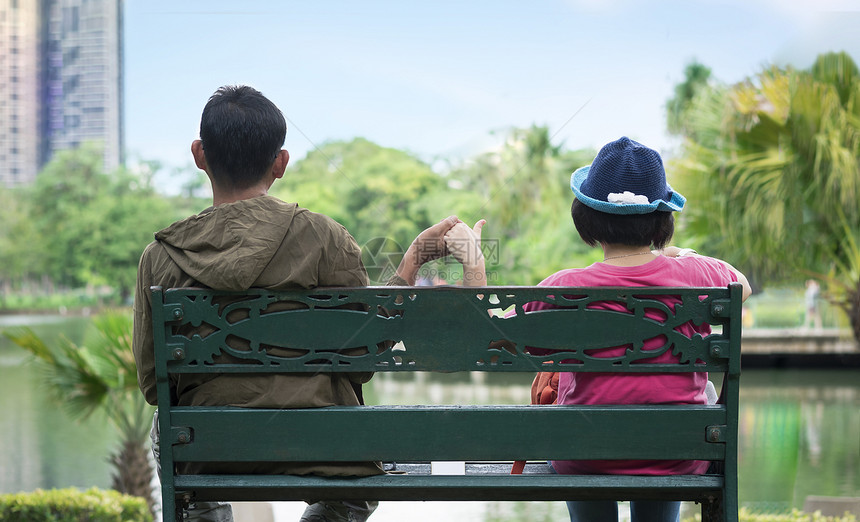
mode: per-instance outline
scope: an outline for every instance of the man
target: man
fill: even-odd
[[[140,388],[149,404],[156,404],[150,286],[174,287],[203,286],[221,290],[311,288],[321,286],[363,286],[369,283],[358,245],[346,229],[332,219],[268,195],[269,187],[284,174],[290,155],[283,148],[287,126],[280,110],[258,91],[245,85],[219,88],[207,102],[201,118],[200,138],[192,143],[191,150],[196,166],[207,173],[213,189],[213,206],[156,233],[154,242],[147,246],[140,260],[135,297],[133,347]],[[279,374],[253,377],[228,374],[211,377],[183,375],[175,385],[179,405],[232,405],[263,408],[287,408],[361,404],[361,386],[372,374],[321,373],[314,375]],[[408,249],[390,285],[412,285],[422,263],[445,255],[444,235],[458,220],[453,215],[421,233]],[[369,475],[382,473],[378,462],[351,463],[262,463],[253,465],[251,472],[338,475]],[[375,509],[377,502],[319,502],[309,505],[301,520],[365,520]],[[224,503],[196,503],[188,514],[196,520],[232,521],[231,507]],[[153,426],[153,451],[158,452],[157,422]]]

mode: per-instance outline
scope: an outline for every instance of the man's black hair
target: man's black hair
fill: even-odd
[[[207,164],[212,175],[218,183],[230,188],[243,189],[259,181],[273,163],[284,143],[286,132],[286,121],[280,110],[256,89],[248,86],[225,86],[218,89],[210,98],[203,110],[200,127],[200,136]]]
[[[599,244],[620,244],[630,246],[652,246],[656,249],[661,249],[668,245],[674,233],[674,219],[672,212],[656,211],[646,214],[631,214],[625,215],[611,214],[592,209],[575,198],[571,208],[571,215],[577,231],[584,242],[593,247]]]

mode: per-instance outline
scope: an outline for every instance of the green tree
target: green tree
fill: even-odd
[[[29,197],[29,214],[37,240],[32,248],[39,253],[37,271],[50,277],[55,283],[66,286],[107,285],[119,290],[122,301],[127,300],[134,285],[137,262],[144,247],[152,240],[153,232],[172,222],[175,214],[166,199],[156,194],[151,184],[151,168],[134,173],[122,168],[108,175],[102,171],[102,154],[98,145],[86,144],[79,149],[60,151],[38,176]]]
[[[86,144],[81,149],[60,151],[55,156],[38,175],[29,198],[29,212],[40,242],[33,246],[39,249],[41,262],[37,269],[60,285],[77,285],[82,283],[78,277],[79,241],[90,232],[91,219],[87,219],[87,213],[96,210],[100,192],[107,183],[107,178],[102,171],[100,149],[92,144]]]
[[[684,232],[704,251],[726,258],[747,270],[756,282],[773,282],[811,276],[826,282],[829,295],[848,315],[856,338],[860,341],[860,138],[860,76],[853,60],[845,52],[821,55],[810,70],[770,67],[749,79],[732,86],[715,85],[702,88],[686,111],[689,127],[680,157],[672,163],[677,187],[692,203],[682,216]]]
[[[35,270],[39,263],[40,258],[34,250],[33,245],[38,243],[35,230],[27,212],[25,197],[25,190],[21,188],[14,188],[8,189],[0,188],[0,307],[4,304],[6,294],[37,274]]]
[[[164,198],[155,193],[147,177],[131,173],[124,169],[119,169],[110,176],[110,182],[101,196],[96,211],[81,217],[91,220],[89,227],[92,233],[82,237],[79,244],[80,256],[80,279],[91,285],[107,285],[119,290],[122,303],[127,301],[135,285],[137,264],[144,247],[153,240],[153,233],[174,221],[175,212]]]
[[[131,347],[132,319],[126,312],[111,311],[94,318],[95,335],[81,347],[63,337],[54,348],[48,345],[27,327],[5,331],[4,335],[17,345],[31,353],[41,370],[53,400],[66,409],[73,418],[84,419],[101,409],[116,427],[121,438],[118,448],[111,458],[114,471],[112,488],[120,492],[145,498],[152,509],[153,501],[151,482],[153,477],[148,458],[149,432],[153,409],[145,401],[137,386],[136,370]]]
[[[390,265],[396,266],[402,253],[419,232],[457,210],[458,202],[446,198],[450,192],[444,179],[423,162],[406,152],[379,146],[360,137],[348,142],[334,142],[325,144],[288,169],[283,179],[274,185],[271,193],[287,201],[293,201],[308,209],[328,215],[346,227],[362,246],[366,264],[369,274],[374,282],[384,281],[390,273]]]

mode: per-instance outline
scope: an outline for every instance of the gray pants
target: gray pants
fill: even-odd
[[[299,522],[365,522],[378,506],[378,501],[317,501],[309,504]],[[183,520],[207,522],[233,522],[232,506],[226,502],[191,502]],[[150,436],[152,443],[152,452],[155,459],[158,476],[161,480],[160,447],[160,436],[158,422],[158,410],[155,411]]]
[[[365,522],[378,506],[378,501],[318,501],[309,505],[304,512],[299,522]]]

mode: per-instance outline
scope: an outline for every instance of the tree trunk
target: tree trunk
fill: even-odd
[[[126,494],[141,497],[146,499],[150,512],[154,514],[155,505],[152,486],[153,472],[148,456],[148,449],[146,445],[130,441],[123,441],[122,448],[110,458],[114,467],[113,484],[113,489]]]
[[[857,348],[860,349],[860,281],[858,281],[853,292],[848,292],[846,298],[844,308],[849,318]]]

